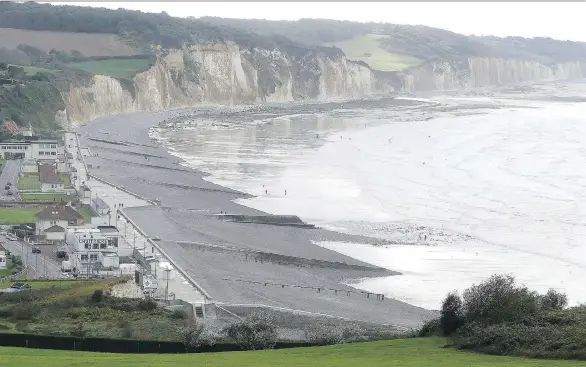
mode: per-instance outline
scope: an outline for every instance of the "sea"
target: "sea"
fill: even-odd
[[[511,274],[522,284],[542,293],[552,288],[567,293],[571,305],[586,302],[584,287],[586,273],[586,103],[578,97],[567,98],[569,86],[564,85],[564,97],[557,96],[555,86],[548,95],[527,93],[481,96],[454,96],[442,95],[405,99],[408,103],[381,104],[374,108],[361,108],[359,104],[299,113],[294,107],[287,113],[265,114],[241,122],[193,115],[154,129],[150,132],[187,165],[210,174],[206,180],[251,194],[253,198],[237,200],[241,204],[273,214],[294,214],[306,221],[328,229],[380,239],[379,245],[339,242],[320,242],[316,244],[371,264],[397,271],[403,275],[347,280],[353,287],[378,293],[429,309],[438,309],[447,292],[463,290],[486,279],[493,274]]]

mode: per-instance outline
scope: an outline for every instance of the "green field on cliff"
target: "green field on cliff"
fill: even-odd
[[[234,352],[195,354],[166,354],[161,355],[145,354],[118,354],[47,350],[1,347],[0,352],[3,357],[0,361],[0,366],[32,366],[105,367],[116,366],[123,367],[148,366],[159,367],[183,365],[225,367],[239,366],[244,367],[294,367],[309,366],[332,367],[353,367],[357,366],[380,367],[400,366],[405,367],[514,367],[563,367],[584,366],[584,362],[542,360],[508,357],[492,356],[460,351],[444,347],[445,340],[437,338],[418,338],[320,347],[244,352]]]
[[[338,42],[327,44],[327,46],[334,46],[343,50],[349,60],[364,61],[375,70],[390,71],[400,70],[420,64],[421,60],[407,55],[390,53],[379,46],[379,39],[388,37],[380,35],[368,34],[354,37],[350,39]]]
[[[152,65],[152,61],[148,59],[140,58],[134,59],[112,59],[96,61],[88,61],[69,63],[68,66],[82,70],[89,73],[105,75],[115,77],[129,78],[136,74],[137,72],[146,68]]]

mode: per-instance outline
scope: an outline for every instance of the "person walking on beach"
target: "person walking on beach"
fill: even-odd
[[[287,195],[287,191],[285,188],[284,192],[285,196]]]
[[[269,195],[268,194],[268,190],[266,189],[265,189],[265,194]]]

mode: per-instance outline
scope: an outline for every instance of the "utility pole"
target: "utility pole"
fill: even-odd
[[[47,269],[46,256],[42,256],[44,257],[44,276],[46,279],[47,275]]]
[[[165,271],[167,274],[165,296],[165,300],[168,305],[169,303],[168,295],[169,281],[169,274],[171,270],[172,269],[166,268]]]
[[[38,278],[38,253],[35,253],[35,264],[36,262],[35,271],[35,277]]]

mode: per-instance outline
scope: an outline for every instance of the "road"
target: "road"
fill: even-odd
[[[32,253],[32,248],[28,243],[21,241],[11,241],[4,236],[0,236],[0,240],[5,248],[13,254],[21,257],[23,261],[23,264],[28,265],[28,278],[35,278],[41,277],[50,278],[60,278],[62,273],[59,266],[51,257],[50,253],[52,252],[53,246],[50,246],[51,248],[42,249],[44,253]]]
[[[19,199],[16,187],[17,182],[22,162],[19,158],[18,160],[7,160],[0,175],[0,190],[1,188],[0,200],[4,200],[11,201]],[[12,182],[12,190],[14,195],[9,196],[4,188],[4,187],[8,182]]]

